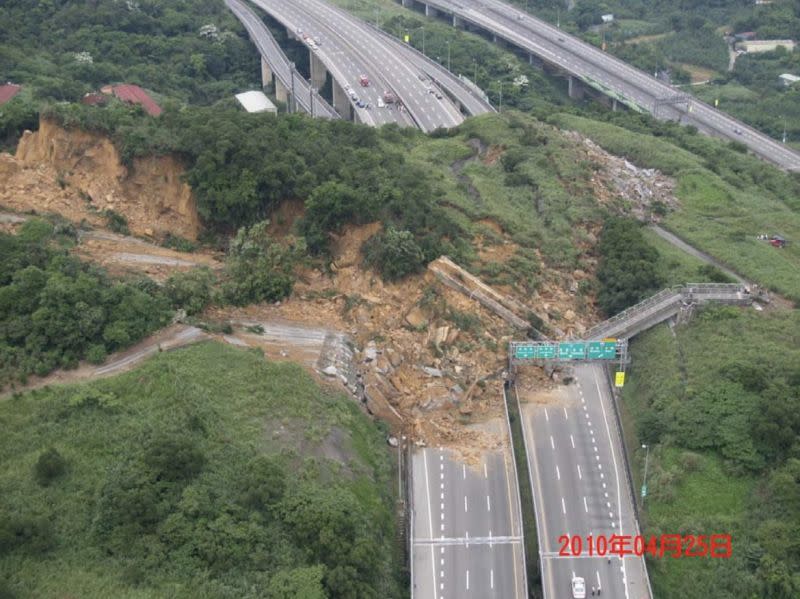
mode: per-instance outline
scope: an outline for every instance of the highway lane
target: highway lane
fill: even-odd
[[[380,77],[388,81],[388,88],[398,95],[420,128],[424,131],[429,132],[441,127],[451,128],[463,122],[463,117],[458,109],[435,85],[420,79],[421,72],[390,44],[387,39],[377,33],[374,29],[344,10],[332,6],[323,0],[287,0],[286,4],[293,4],[312,14],[317,15],[329,25],[330,30],[336,32],[368,68],[367,74],[373,79]],[[436,98],[437,92],[442,98]]]
[[[510,461],[510,453],[498,451],[485,454],[479,464],[468,465],[447,449],[426,449],[416,450],[412,456],[413,504],[414,508],[412,525],[413,597],[419,599],[473,598],[478,599],[525,599],[522,524],[519,520],[518,492]]]
[[[299,30],[320,41],[316,51],[309,50],[319,58],[331,74],[344,88],[345,83],[352,88],[360,99],[371,105],[370,109],[358,108],[352,98],[348,97],[348,101],[352,107],[358,121],[371,126],[378,126],[390,123],[395,123],[401,126],[414,126],[413,120],[408,113],[392,108],[378,109],[378,100],[385,89],[380,85],[388,85],[387,81],[379,77],[373,77],[373,85],[364,88],[358,84],[359,76],[367,70],[363,61],[328,23],[318,15],[307,11],[286,0],[253,0],[254,3],[280,22],[302,40],[302,34],[296,34]]]
[[[269,65],[274,74],[288,90],[291,86],[292,76],[290,70],[290,62],[268,29],[256,13],[241,0],[225,0],[226,4],[247,30],[251,39]],[[336,119],[341,117],[328,102],[317,93],[312,92],[311,85],[308,81],[295,73],[296,102],[308,113],[318,117]]]
[[[551,25],[499,0],[426,0],[427,3],[490,31],[522,48],[530,51],[580,77],[598,82],[650,112],[654,112],[656,100],[678,96],[681,91]],[[758,155],[788,170],[800,170],[800,154],[756,130],[692,97],[689,104],[663,105],[658,108],[658,118],[675,120],[696,126],[703,132],[742,142]]]
[[[576,382],[562,389],[560,400],[549,404],[522,404],[523,426],[530,464],[542,562],[542,575],[545,599],[569,595],[572,576],[584,577],[590,595],[592,587],[601,589],[603,596],[623,599],[650,599],[643,558],[589,555],[587,537],[610,539],[612,534],[633,536],[639,533],[626,481],[619,437],[616,431],[609,392],[602,372],[596,365],[580,365],[575,368]],[[576,557],[569,551],[562,555],[562,535],[582,537],[583,547]]]
[[[467,114],[473,116],[496,111],[480,89],[472,81],[472,86],[437,62],[427,57],[410,45],[402,42],[384,31],[374,27],[372,28],[396,51],[401,53],[406,60],[438,84],[442,89],[447,91],[456,101],[460,103]]]

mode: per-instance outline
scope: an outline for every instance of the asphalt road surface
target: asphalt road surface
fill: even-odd
[[[371,109],[359,108],[353,103],[357,120],[375,126],[393,122],[406,126],[416,126],[427,132],[443,127],[453,127],[463,122],[463,116],[455,105],[431,82],[420,78],[422,72],[411,64],[377,32],[353,16],[320,0],[255,0],[255,3],[294,32],[300,30],[318,40],[318,48],[314,52],[341,86],[349,85],[360,99],[370,105]],[[380,106],[379,100],[387,90],[394,92],[402,101],[405,110],[399,110],[396,105]],[[371,84],[366,88],[359,85],[360,74],[366,74]]]
[[[413,599],[525,599],[522,530],[518,517],[518,493],[508,452],[495,452],[486,454],[480,464],[468,465],[461,462],[450,451],[439,449],[422,449],[415,452],[412,459],[413,499],[414,510],[412,523]]]
[[[288,90],[292,84],[292,74],[289,60],[259,16],[243,2],[239,0],[225,0],[228,7],[246,28],[251,39],[275,75]],[[294,83],[297,103],[308,113],[318,117],[334,119],[340,118],[331,105],[311,89],[311,84],[302,77],[295,74]]]
[[[638,530],[626,481],[619,437],[616,431],[609,390],[600,367],[595,365],[578,365],[574,371],[577,382],[568,386],[565,400],[557,404],[522,404],[523,426],[529,458],[542,561],[542,577],[545,599],[571,596],[571,581],[574,575],[584,578],[589,598],[593,587],[601,591],[600,596],[618,599],[650,599],[643,557],[589,556],[587,537],[610,539],[612,534],[636,536]],[[583,548],[576,557],[569,548],[567,557],[560,555],[564,542],[561,535],[582,537]]]
[[[787,170],[800,170],[800,154],[766,135],[692,97],[689,103],[656,106],[657,101],[678,96],[683,92],[540,19],[534,17],[517,7],[495,0],[425,0],[431,5],[479,26],[559,67],[583,79],[592,81],[622,98],[648,112],[657,111],[657,118],[674,120],[693,125],[703,132],[743,143],[751,150],[763,158]]]

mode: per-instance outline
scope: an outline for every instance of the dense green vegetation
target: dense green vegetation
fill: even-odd
[[[165,301],[146,282],[141,285],[112,282],[101,271],[83,264],[68,254],[67,247],[76,231],[69,225],[54,226],[48,222],[36,219],[24,223],[18,235],[0,234],[0,379],[4,384],[15,379],[25,380],[31,374],[42,375],[57,367],[75,367],[80,360],[85,358],[93,362],[103,362],[107,353],[128,346],[168,321],[170,313]]]
[[[744,276],[795,300],[800,299],[800,247],[789,245],[783,250],[777,250],[756,237],[759,233],[782,234],[788,239],[800,239],[800,180],[739,152],[736,147],[724,145],[687,129],[670,124],[637,123],[638,116],[630,115],[607,117],[627,128],[562,113],[553,117],[552,122],[584,133],[612,153],[626,157],[639,166],[658,169],[675,177],[678,183],[675,193],[682,206],[665,217],[664,223],[693,245],[716,257]]]
[[[639,442],[650,444],[649,492],[645,512],[646,534],[674,533],[695,534],[728,533],[733,535],[733,557],[729,560],[654,560],[650,562],[654,591],[658,597],[727,597],[789,599],[800,594],[800,554],[797,549],[800,518],[800,463],[797,458],[800,447],[800,346],[799,342],[800,320],[797,311],[778,310],[760,314],[751,309],[718,308],[701,311],[691,326],[679,328],[675,337],[663,326],[644,334],[632,343],[633,364],[622,399],[635,422]],[[637,450],[636,476],[641,480],[644,451]]]
[[[396,554],[390,457],[382,435],[346,396],[320,388],[298,366],[266,363],[261,354],[211,343],[156,356],[132,373],[83,385],[50,388],[0,403],[0,488],[0,585],[5,597],[155,597],[378,598],[401,597],[400,565]]]
[[[31,87],[39,99],[76,101],[85,93],[108,83],[121,82],[136,83],[154,91],[157,95],[194,103],[207,103],[228,95],[255,80],[258,60],[249,43],[235,32],[240,31],[237,22],[223,2],[214,0],[193,0],[117,2],[113,0],[96,0],[92,2],[55,1],[31,3],[24,0],[6,0],[0,10],[0,78]]]
[[[597,298],[598,305],[607,315],[611,316],[633,305],[659,290],[664,283],[658,268],[659,256],[658,251],[648,243],[642,234],[640,226],[631,220],[616,218],[607,221],[603,228],[597,250],[601,258],[597,276],[600,287]]]

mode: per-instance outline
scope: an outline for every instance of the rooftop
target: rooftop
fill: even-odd
[[[246,111],[251,113],[268,112],[276,112],[276,107],[262,91],[248,91],[235,95],[237,101],[243,106]]]
[[[17,95],[22,88],[22,86],[11,83],[7,83],[0,86],[0,105],[1,105],[7,102]]]

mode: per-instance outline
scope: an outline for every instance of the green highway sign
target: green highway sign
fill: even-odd
[[[515,357],[518,359],[530,359],[534,358],[534,346],[517,346],[515,349]]]
[[[551,359],[555,358],[556,352],[556,348],[555,344],[549,344],[543,345],[536,346],[536,357],[540,359]]]
[[[593,341],[588,343],[588,359],[614,359],[616,356],[616,341]]]
[[[601,341],[580,341],[554,342],[546,341],[515,344],[513,350],[513,359],[526,360],[557,360],[561,361],[578,360],[613,360],[617,358],[617,339],[606,339]]]
[[[558,358],[562,360],[585,359],[586,355],[586,344],[583,342],[559,342]]]

